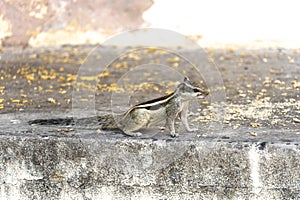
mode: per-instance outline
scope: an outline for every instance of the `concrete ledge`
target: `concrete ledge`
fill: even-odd
[[[124,137],[119,134],[114,135],[93,135],[82,137],[58,137],[18,136],[2,135],[0,139],[1,185],[1,199],[286,199],[300,199],[299,189],[300,177],[300,153],[298,143],[290,144],[285,144],[281,142],[241,141],[218,139],[218,141],[200,137],[194,140],[157,138],[153,139],[140,139]]]
[[[237,51],[225,50],[211,52],[214,59],[219,66],[226,90],[227,99],[226,114],[223,126],[217,131],[208,130],[213,127],[214,104],[202,105],[201,112],[192,113],[190,123],[200,121],[200,132],[187,134],[178,130],[180,137],[173,139],[163,133],[141,138],[131,138],[115,132],[104,132],[100,134],[94,130],[49,126],[29,126],[27,122],[32,119],[64,117],[70,116],[72,93],[71,80],[76,76],[81,59],[85,58],[91,47],[67,47],[59,49],[29,49],[22,51],[3,49],[0,72],[3,79],[0,91],[2,97],[0,105],[1,110],[0,121],[0,199],[77,199],[227,199],[300,199],[299,188],[300,183],[299,156],[300,130],[299,123],[300,93],[299,66],[300,56],[299,51],[279,49],[254,51],[241,50]],[[126,61],[132,67],[159,58],[162,64],[168,64],[168,59],[174,59],[174,55],[140,53],[145,59],[137,63],[131,61],[131,56],[126,57]],[[98,90],[100,95],[96,104],[99,112],[108,112],[111,105],[110,92],[103,90]],[[112,67],[111,76],[106,77],[107,85],[115,84],[121,75],[117,67]],[[90,63],[96,63],[98,55],[102,55],[102,49],[109,57],[113,50],[103,48],[98,51]],[[145,100],[155,94],[152,90],[144,90],[137,96]],[[122,64],[125,60],[119,60],[115,66]]]

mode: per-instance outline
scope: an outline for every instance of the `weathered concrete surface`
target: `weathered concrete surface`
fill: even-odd
[[[254,138],[236,131],[225,130],[221,133],[216,133],[198,137],[194,134],[186,134],[177,139],[172,139],[165,135],[157,135],[152,138],[131,138],[118,134],[98,134],[94,131],[60,132],[52,132],[54,127],[26,127],[26,125],[18,125],[27,130],[14,135],[3,130],[1,132],[0,146],[1,178],[1,199],[142,199],[281,199],[299,199],[300,169],[299,137],[294,137],[298,132],[285,133],[278,131],[269,132],[259,131],[262,137]]]
[[[28,126],[27,121],[31,119],[62,117],[71,116],[71,96],[77,71],[81,63],[93,47],[65,47],[60,49],[28,49],[22,50],[6,49],[1,53],[0,84],[0,144],[0,172],[1,188],[0,199],[159,199],[299,199],[300,163],[299,147],[300,137],[299,119],[300,107],[299,91],[300,87],[299,51],[275,49],[257,51],[237,50],[209,50],[209,54],[219,67],[226,91],[227,104],[223,106],[225,111],[222,127],[214,128],[214,105],[209,98],[199,106],[200,110],[194,110],[190,118],[191,125],[199,123],[199,131],[195,133],[186,133],[180,129],[180,137],[173,139],[163,132],[138,138],[131,138],[117,132],[99,132],[95,129],[78,127]],[[136,66],[152,60],[175,67],[187,66],[185,61],[175,59],[173,54],[161,54],[152,50],[131,53],[113,62],[111,70],[103,79],[108,85],[98,85],[96,93],[96,109],[100,112],[108,112],[110,107],[110,95],[117,87],[113,85],[124,72],[125,67]],[[144,90],[139,90],[133,94],[133,101],[144,100],[152,96],[165,94],[167,88],[157,88],[149,86]],[[149,78],[147,74],[141,73],[138,78]],[[195,79],[193,71],[187,71],[188,75]],[[82,97],[82,102],[86,102],[90,96]],[[99,52],[109,54],[111,49]],[[94,80],[89,77],[85,77],[85,81]],[[90,89],[87,83],[83,89]],[[164,75],[163,79],[171,78]]]

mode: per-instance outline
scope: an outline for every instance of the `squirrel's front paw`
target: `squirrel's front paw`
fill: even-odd
[[[171,137],[175,138],[173,137],[178,137],[179,135],[177,133],[173,132],[172,134],[172,132],[170,133]]]

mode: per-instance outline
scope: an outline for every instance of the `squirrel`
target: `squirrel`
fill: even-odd
[[[144,128],[165,120],[166,122],[166,127],[169,129],[171,137],[177,137],[178,135],[175,131],[175,119],[179,116],[185,128],[189,133],[197,130],[189,127],[187,118],[188,116],[188,108],[190,100],[197,98],[205,98],[209,93],[207,90],[194,86],[186,76],[181,84],[178,85],[174,92],[168,95],[138,104],[132,107],[124,113],[120,114],[112,114],[83,118],[67,118],[45,119],[41,119],[33,120],[28,122],[31,126],[32,124],[45,125],[81,125],[85,126],[89,124],[98,125],[103,130],[113,130],[117,129],[130,136],[140,136],[143,134],[137,131],[143,127]]]

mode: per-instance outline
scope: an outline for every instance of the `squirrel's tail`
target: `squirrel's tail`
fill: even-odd
[[[90,127],[94,127],[94,126],[99,128],[108,130],[119,129],[119,128],[116,123],[114,118],[113,115],[109,114],[109,115],[100,116],[96,116],[83,118],[75,118],[71,117],[67,118],[63,118],[45,119],[39,119],[28,121],[29,125],[48,125],[67,126],[75,126]]]
[[[71,118],[62,118],[46,119],[41,119],[31,120],[28,122],[30,126],[31,125],[35,124],[38,125],[59,125],[64,126],[75,125],[75,121],[73,117],[69,117]]]

